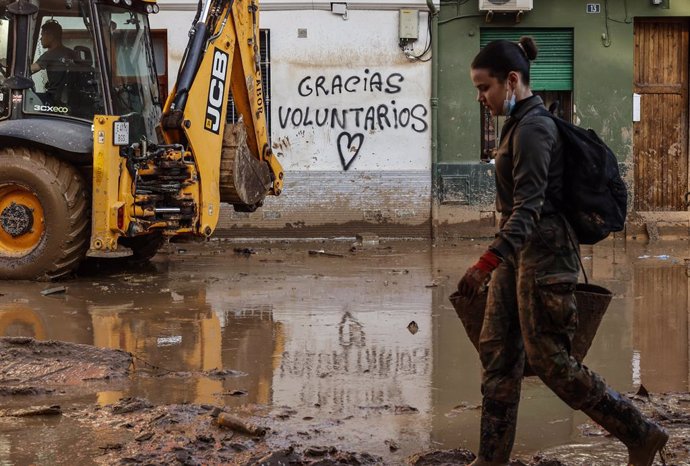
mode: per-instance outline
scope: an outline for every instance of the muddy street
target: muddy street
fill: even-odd
[[[0,364],[0,464],[132,464],[136,463],[227,464],[314,464],[463,464],[461,449],[477,450],[479,428],[480,368],[478,357],[448,300],[461,274],[487,245],[484,241],[465,241],[433,247],[425,242],[387,242],[351,249],[351,241],[249,243],[216,241],[204,244],[169,244],[147,267],[118,266],[85,268],[76,279],[56,283],[0,282],[0,337],[31,337],[36,340],[14,339]],[[596,247],[583,248],[585,269],[593,282],[611,289],[615,295],[585,362],[621,392],[633,394],[644,388],[634,399],[671,431],[668,464],[690,464],[690,405],[689,382],[690,249],[685,241],[648,246],[610,241]],[[624,449],[579,412],[572,411],[535,378],[524,381],[514,456],[525,464],[548,464],[534,455],[570,465],[624,464]],[[86,358],[66,347],[52,355],[39,342],[51,340],[125,351]],[[266,429],[266,433],[217,426],[226,413]],[[18,370],[23,354],[46,359],[33,369]],[[59,406],[58,410],[23,415],[30,409]],[[91,361],[87,372],[78,372],[84,359]]]

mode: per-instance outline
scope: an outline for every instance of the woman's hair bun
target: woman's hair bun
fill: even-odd
[[[536,59],[538,54],[538,48],[533,38],[529,36],[523,36],[519,39],[519,43],[529,61],[532,61]]]

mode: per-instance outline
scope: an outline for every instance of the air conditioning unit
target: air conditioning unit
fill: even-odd
[[[528,11],[533,9],[533,0],[479,0],[479,10],[482,11],[505,12]]]

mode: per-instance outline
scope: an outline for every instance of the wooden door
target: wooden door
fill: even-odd
[[[684,195],[689,191],[688,182],[688,67],[689,23],[684,19],[646,19],[634,21],[634,92],[640,95],[640,121],[633,123],[634,132],[633,143],[635,195],[634,209],[638,211],[677,211],[686,210]]]

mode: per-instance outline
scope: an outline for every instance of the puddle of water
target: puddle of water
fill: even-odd
[[[346,258],[308,256],[309,245],[300,244],[263,249],[257,246],[258,254],[246,257],[207,248],[158,256],[153,270],[98,274],[65,283],[66,295],[41,296],[46,284],[4,282],[0,304],[0,335],[53,339],[126,350],[136,355],[136,374],[127,388],[99,393],[87,401],[110,404],[125,396],[141,396],[155,403],[204,403],[234,407],[260,405],[276,412],[295,410],[289,420],[279,424],[287,439],[304,443],[305,431],[318,438],[319,444],[372,453],[396,462],[410,454],[431,448],[476,448],[479,434],[480,368],[478,358],[447,299],[459,277],[482,250],[482,245],[467,243],[454,247],[429,248],[423,243],[394,244],[394,250],[366,251]],[[650,392],[688,391],[688,276],[682,259],[688,255],[685,243],[658,251],[632,246],[625,250],[609,244],[585,251],[589,277],[616,294],[585,362],[618,390],[628,391],[641,381]],[[595,449],[602,439],[582,437],[578,428],[587,418],[567,407],[539,382],[530,378],[524,382],[515,454],[529,455],[541,449],[581,443]],[[0,423],[0,464],[55,463],[49,449],[69,445],[68,459],[88,461],[94,445],[108,443],[98,432],[85,434],[65,421],[46,426],[37,421]],[[219,379],[198,375],[216,368],[240,371],[242,375]],[[402,448],[393,454],[384,441],[393,440]],[[407,328],[413,320],[420,330],[413,334]]]

